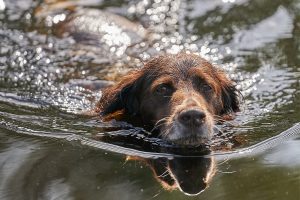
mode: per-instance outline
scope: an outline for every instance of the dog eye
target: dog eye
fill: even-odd
[[[204,92],[208,92],[212,90],[212,87],[211,86],[207,84],[203,84],[202,87],[201,87]]]
[[[155,90],[156,93],[160,95],[166,95],[171,94],[173,89],[172,88],[170,85],[164,84],[162,84],[158,86]]]
[[[193,80],[193,87],[200,92],[207,93],[212,91],[213,89],[204,79],[197,77],[196,76]]]

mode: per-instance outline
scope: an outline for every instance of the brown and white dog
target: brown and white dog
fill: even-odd
[[[133,71],[121,79],[120,82],[103,90],[103,96],[97,104],[95,111],[101,115],[104,120],[116,119],[126,121],[136,126],[142,127],[161,138],[177,144],[188,145],[195,145],[206,142],[212,137],[215,121],[232,115],[239,110],[238,92],[233,82],[227,77],[223,71],[217,68],[207,61],[199,56],[192,54],[180,53],[176,55],[164,55],[156,57],[148,61],[143,68]]]

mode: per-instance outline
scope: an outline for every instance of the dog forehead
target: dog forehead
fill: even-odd
[[[147,80],[152,82],[156,79],[160,79],[161,77],[168,76],[172,78],[174,82],[184,81],[188,81],[196,76],[203,77],[210,76],[212,75],[213,67],[208,61],[199,56],[191,54],[181,54],[177,55],[170,55],[160,56],[153,59],[148,62],[145,66],[145,74],[147,74]]]
[[[204,66],[198,65],[195,63],[184,61],[187,63],[177,63],[174,65],[169,66],[165,71],[163,70],[161,71],[161,75],[167,74],[175,79],[176,82],[184,81],[188,81],[194,79],[194,77],[199,77],[205,79],[206,77],[211,75],[211,73],[209,73],[210,69],[209,69]]]

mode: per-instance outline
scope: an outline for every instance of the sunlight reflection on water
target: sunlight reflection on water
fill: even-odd
[[[5,9],[5,5],[4,0],[0,0],[0,10],[4,10]]]
[[[4,178],[0,180],[0,198],[8,193],[13,196],[28,194],[39,194],[43,197],[71,197],[74,190],[80,195],[103,197],[108,187],[118,189],[129,195],[144,191],[135,196],[145,199],[159,193],[158,198],[187,198],[180,193],[161,192],[162,188],[152,183],[146,170],[139,174],[139,169],[133,168],[128,170],[129,161],[124,165],[124,157],[109,153],[106,160],[102,158],[110,151],[149,158],[166,157],[175,155],[150,154],[164,151],[158,147],[170,145],[155,138],[149,138],[126,124],[104,123],[97,118],[87,118],[76,114],[93,107],[95,102],[101,97],[100,89],[118,80],[131,70],[142,67],[145,60],[160,53],[177,53],[183,50],[201,55],[220,67],[236,82],[244,97],[242,112],[238,113],[236,119],[224,125],[219,125],[225,133],[214,141],[219,144],[235,134],[245,136],[245,146],[236,148],[238,150],[277,135],[297,122],[299,118],[299,77],[298,61],[299,41],[297,34],[299,30],[299,5],[298,1],[216,0],[190,1],[171,0],[139,1],[103,1],[99,0],[59,1],[57,5],[54,1],[32,2],[28,0],[6,1],[0,0],[0,29],[0,135],[0,164],[5,167],[0,170]],[[298,155],[297,147],[299,140],[291,140],[285,143],[256,156],[251,149],[241,153],[244,159],[237,158],[236,163],[227,160],[229,155],[224,154],[224,162],[217,164],[221,169],[209,190],[201,194],[203,198],[236,199],[251,193],[253,199],[253,192],[273,194],[275,182],[281,185],[275,191],[283,191],[286,184],[290,193],[293,186],[298,174],[299,162],[291,157]],[[143,149],[150,142],[154,147],[147,152]],[[97,139],[106,137],[112,140],[101,143]],[[114,193],[112,189],[107,197],[111,198]],[[38,179],[42,184],[38,186],[34,185]],[[287,199],[276,195],[274,199]],[[296,174],[293,178],[284,173]],[[91,151],[84,159],[83,153]],[[262,177],[271,177],[265,182]],[[128,139],[136,139],[131,144]],[[259,170],[263,171],[263,176],[259,175]],[[257,184],[257,176],[262,184]],[[273,174],[267,174],[274,169]],[[232,172],[236,166],[237,171]]]

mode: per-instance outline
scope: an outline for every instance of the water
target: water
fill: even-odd
[[[223,68],[236,82],[244,97],[242,110],[233,121],[222,126],[228,137],[216,138],[230,143],[232,137],[239,138],[245,141],[233,149],[237,151],[276,136],[300,121],[300,51],[300,2],[296,0],[244,0],[228,1],[222,0],[182,1],[104,1],[100,0],[44,2],[28,0],[0,1],[0,199],[205,199],[283,199],[300,200],[300,148],[299,132],[275,144],[273,148],[250,152],[242,156],[222,155],[198,156],[207,153],[207,149],[197,149],[197,157],[174,157],[174,154],[191,154],[190,150],[181,151],[160,140],[141,134],[141,130],[124,123],[101,123],[99,119],[79,115],[84,111],[92,108],[95,101],[102,97],[99,89],[117,80],[133,68],[141,67],[143,61],[161,52],[175,53],[184,50],[198,53]],[[100,15],[119,23],[104,23]],[[95,140],[101,138],[103,142]]]

